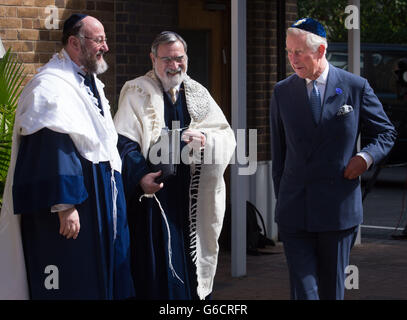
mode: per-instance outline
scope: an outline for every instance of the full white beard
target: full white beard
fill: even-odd
[[[169,77],[168,77],[165,72],[165,76],[163,77],[160,76],[155,67],[154,66],[154,70],[156,75],[160,80],[163,87],[164,91],[168,91],[170,89],[179,85],[184,81],[186,74],[186,72],[184,72],[181,70],[180,74],[177,74],[173,76]]]

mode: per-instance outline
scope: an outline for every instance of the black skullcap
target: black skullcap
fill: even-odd
[[[298,28],[315,34],[321,37],[326,38],[326,33],[324,28],[321,23],[311,18],[304,18],[298,20],[291,25],[292,28]]]
[[[77,23],[89,15],[76,13],[77,14],[72,14],[64,23],[63,30],[63,34],[67,34]]]

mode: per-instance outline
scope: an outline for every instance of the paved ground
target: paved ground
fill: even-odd
[[[357,266],[359,271],[359,289],[347,290],[345,294],[345,300],[407,300],[407,241],[381,241],[360,244],[353,249],[351,255],[351,264]],[[222,252],[219,259],[219,265],[214,287],[213,299],[230,300],[289,300],[289,287],[288,274],[282,246],[278,244],[271,255],[247,256],[247,276],[233,279],[230,275],[230,253]]]
[[[375,188],[369,193],[364,202],[365,217],[362,229],[362,244],[354,247],[351,253],[350,263],[358,267],[359,273],[359,288],[345,291],[345,300],[407,300],[407,240],[392,240],[391,236],[394,232],[395,227],[404,227],[406,223],[406,195],[407,191],[404,183],[407,179],[407,168],[397,168],[383,172]],[[213,299],[238,300],[289,300],[289,287],[288,274],[282,244],[278,242],[275,247],[271,247],[272,254],[266,254],[259,256],[247,256],[247,275],[240,278],[231,278],[230,273],[230,252],[220,251],[218,270],[214,284]]]

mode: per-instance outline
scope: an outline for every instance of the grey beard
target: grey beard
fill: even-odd
[[[105,60],[104,59],[100,62],[87,58],[89,59],[86,59],[84,64],[83,64],[85,68],[89,73],[100,74],[104,73],[108,68],[108,66]]]
[[[87,71],[88,73],[97,74],[101,74],[108,70],[108,66],[102,55],[102,59],[99,63],[94,57],[90,56],[85,47],[83,46],[82,45],[81,49],[83,56],[83,60],[82,64]]]
[[[101,63],[96,62],[97,67],[95,73],[96,74],[101,74],[107,71],[108,69],[108,65],[104,59],[100,62]]]
[[[156,71],[155,67],[154,66],[154,71],[157,77],[161,82],[162,85],[165,92],[172,88],[177,86],[181,84],[184,80],[186,75],[186,72],[181,71],[180,75],[176,76],[176,79],[175,77],[169,78],[162,78]]]

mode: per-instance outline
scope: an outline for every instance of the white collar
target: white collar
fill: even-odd
[[[64,58],[71,62],[74,70],[75,71],[83,75],[86,75],[86,70],[85,72],[84,67],[83,65],[79,66],[72,60],[67,51],[63,48],[62,47],[61,53],[63,54]]]

